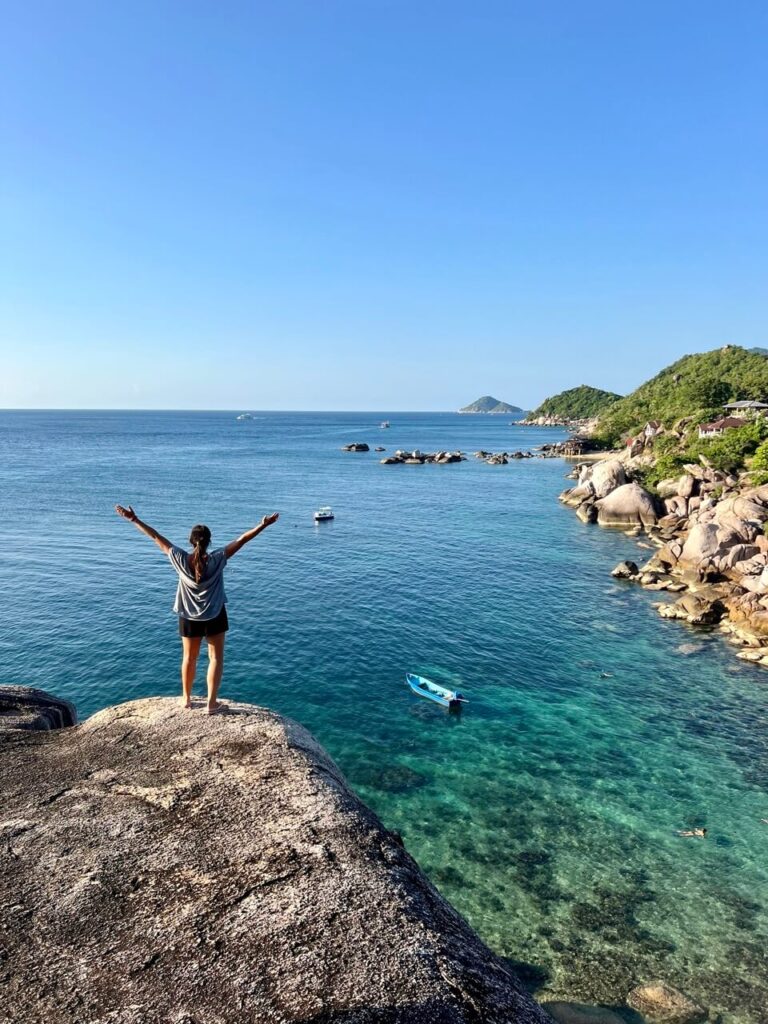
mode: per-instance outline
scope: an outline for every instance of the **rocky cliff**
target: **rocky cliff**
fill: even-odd
[[[544,1024],[548,1020],[515,979],[430,884],[401,844],[352,793],[335,765],[303,727],[258,707],[231,703],[226,714],[210,718],[164,698],[140,700],[107,709],[75,728],[72,706],[36,691],[0,687],[1,876],[3,915],[0,951],[1,1021],[58,1024],[254,1024],[460,1024]]]

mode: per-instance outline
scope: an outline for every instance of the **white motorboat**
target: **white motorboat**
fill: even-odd
[[[329,506],[321,506],[314,514],[314,518],[315,522],[319,522],[333,520],[335,517],[331,507]]]

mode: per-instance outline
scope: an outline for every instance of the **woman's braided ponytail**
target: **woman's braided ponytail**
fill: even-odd
[[[190,560],[195,576],[196,583],[200,583],[203,576],[207,560],[207,556],[206,552],[211,540],[211,533],[209,528],[202,524],[195,525],[190,533],[189,542],[195,546]]]

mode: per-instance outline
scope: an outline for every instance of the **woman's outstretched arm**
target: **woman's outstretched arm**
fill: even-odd
[[[259,525],[244,533],[234,541],[226,546],[225,551],[227,559],[231,558],[234,554],[238,552],[241,548],[269,526],[276,522],[279,517],[279,513],[274,513],[263,517]]]
[[[116,512],[122,517],[131,522],[143,533],[155,542],[165,555],[169,552],[172,546],[170,542],[150,526],[139,519],[139,518],[131,506],[125,507],[118,504],[115,507]]]

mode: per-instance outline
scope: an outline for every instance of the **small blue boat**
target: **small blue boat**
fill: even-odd
[[[444,687],[424,677],[410,673],[406,673],[406,682],[414,693],[431,700],[447,708],[458,709],[462,703],[468,703],[461,693]]]

